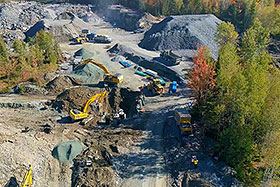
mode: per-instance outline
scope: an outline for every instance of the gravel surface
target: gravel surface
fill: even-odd
[[[159,23],[153,25],[151,29],[145,33],[143,40],[139,44],[139,46],[146,49],[155,51],[158,50],[164,50],[168,49],[179,50],[185,49],[190,50],[196,49],[198,44],[200,45],[204,45],[211,51],[214,58],[217,58],[219,47],[216,41],[216,32],[217,26],[222,22],[218,18],[213,15],[208,14],[206,15],[192,15],[174,16],[168,17]],[[181,55],[184,55],[183,51],[180,51]]]

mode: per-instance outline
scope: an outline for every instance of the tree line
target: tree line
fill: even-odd
[[[217,139],[216,154],[228,164],[234,168],[237,173],[236,176],[248,186],[260,185],[262,183],[266,185],[274,183],[279,185],[280,147],[280,70],[273,66],[273,61],[271,55],[267,52],[267,47],[270,40],[270,33],[269,29],[265,28],[257,18],[241,38],[236,31],[234,25],[229,22],[222,22],[218,27],[218,31],[217,40],[221,46],[219,53],[218,61],[216,62],[209,56],[206,48],[202,46],[198,48],[198,53],[194,59],[194,69],[189,72],[188,77],[189,85],[194,91],[194,95],[197,101],[192,114],[204,125],[205,132]]]
[[[186,0],[128,0],[118,0],[118,3],[122,4],[131,8],[148,12],[152,13],[154,15],[158,16],[162,15],[167,16],[173,15],[196,14],[214,14],[219,18],[224,21],[229,21],[235,25],[238,33],[244,32],[251,27],[255,18],[258,18],[264,25],[266,27],[270,29],[272,34],[280,36],[280,7],[279,2],[272,0]]]
[[[27,43],[19,40],[15,40],[10,50],[8,50],[7,46],[2,37],[0,37],[0,92],[9,92],[12,87],[21,82],[26,81],[30,81],[40,86],[45,83],[44,76],[46,74],[55,71],[57,68],[57,63],[61,58],[61,51],[58,44],[50,33],[49,33],[42,30],[37,33],[34,39],[29,38]]]

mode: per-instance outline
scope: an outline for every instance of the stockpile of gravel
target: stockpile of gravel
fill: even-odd
[[[79,80],[84,84],[97,84],[103,78],[104,74],[104,73],[101,68],[98,67],[90,63],[80,66],[77,67],[70,76],[71,77],[75,79]]]
[[[168,17],[159,23],[153,25],[151,29],[145,33],[143,40],[139,44],[140,47],[150,50],[167,50],[165,49],[180,50],[184,49],[187,50],[195,50],[198,44],[200,45],[204,45],[211,51],[214,58],[217,58],[218,54],[219,47],[216,41],[216,34],[217,26],[222,22],[218,18],[213,15],[208,14],[204,15],[190,15],[174,16]],[[183,56],[183,51],[181,55]]]
[[[52,152],[52,156],[56,158],[59,162],[63,163],[67,162],[71,162],[85,147],[82,143],[73,141],[70,141],[66,142],[62,142],[56,145],[54,148]]]

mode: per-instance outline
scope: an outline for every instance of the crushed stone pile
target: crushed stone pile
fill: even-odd
[[[70,76],[72,78],[80,80],[83,84],[96,84],[103,79],[104,74],[103,70],[96,66],[90,63],[80,66],[77,67]]]
[[[52,156],[58,160],[59,162],[63,163],[68,162],[72,162],[73,160],[85,147],[82,143],[74,141],[68,141],[66,142],[62,142],[56,145],[53,150],[52,152]]]
[[[11,2],[13,3],[9,3],[3,4],[0,8],[0,29],[16,30],[18,29],[23,31],[28,29],[28,26],[32,25],[39,21],[40,19],[44,18],[51,17],[48,11],[44,9],[43,10],[42,4],[41,4],[34,2],[23,3]]]
[[[90,58],[94,56],[94,53],[93,53],[89,51],[84,48],[83,48],[79,49],[79,50],[75,52],[74,57],[79,56],[80,56],[84,59],[82,60],[87,60],[85,59]]]
[[[101,19],[96,15],[85,5],[73,5],[68,3],[54,4],[49,4],[32,1],[33,2],[13,2],[2,4],[0,7],[0,33],[5,36],[5,40],[8,41],[16,39],[24,39],[22,36],[23,32],[28,32],[30,28],[34,31],[31,31],[36,34],[40,29],[45,29],[51,32],[54,36],[58,37],[60,41],[64,42],[70,38],[76,37],[84,26],[83,23],[85,21],[93,23],[100,23]],[[43,23],[44,27],[40,26],[43,19],[44,21]],[[33,38],[34,34],[30,35],[25,35]],[[39,25],[35,24],[39,23]]]
[[[213,15],[206,14],[204,15],[190,15],[174,16],[168,17],[159,23],[153,25],[151,29],[145,33],[143,40],[139,44],[140,47],[150,50],[165,50],[169,49],[176,50],[196,50],[198,45],[204,45],[210,50],[213,57],[217,59],[219,47],[218,43],[216,41],[216,34],[217,26],[222,22],[218,18]]]

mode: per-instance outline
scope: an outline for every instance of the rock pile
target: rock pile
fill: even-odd
[[[12,2],[0,5],[0,29],[1,33],[7,41],[17,39],[24,39],[23,32],[27,31],[36,24],[42,25],[41,21],[44,20],[44,28],[46,28],[56,36],[56,34],[65,35],[69,37],[73,37],[73,35],[69,36],[67,30],[74,31],[72,34],[77,34],[74,28],[75,27],[80,25],[80,21],[74,21],[70,26],[65,24],[65,22],[60,23],[55,21],[73,21],[75,16],[83,21],[89,21],[91,22],[96,21],[101,22],[95,14],[91,12],[87,6],[81,5],[72,5],[67,3],[61,4],[45,4],[37,2]],[[39,27],[37,25],[35,28]]]
[[[168,17],[159,23],[153,25],[151,29],[145,33],[143,40],[139,44],[140,47],[150,50],[164,50],[168,49],[177,50],[195,50],[198,44],[201,45],[205,45],[211,52],[214,58],[217,58],[218,54],[219,47],[216,41],[216,34],[217,26],[222,22],[218,18],[213,15],[192,15],[174,16]]]

